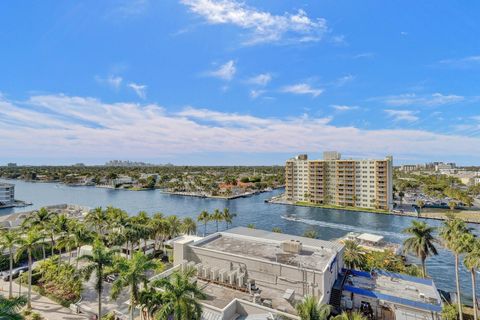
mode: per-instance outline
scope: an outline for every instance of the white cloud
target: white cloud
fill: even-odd
[[[219,78],[228,81],[232,80],[236,72],[236,68],[235,63],[233,60],[231,60],[220,66],[217,70],[212,71],[208,73],[211,76]]]
[[[316,97],[322,94],[324,90],[320,88],[314,88],[309,85],[309,84],[304,83],[300,83],[298,84],[297,84],[286,86],[282,88],[282,92],[297,94],[308,94],[314,96],[312,97]]]
[[[266,11],[262,11],[247,5],[245,3],[232,0],[182,0],[182,3],[189,7],[191,11],[203,17],[209,24],[231,24],[250,32],[248,39],[244,44],[253,44],[269,42],[277,42],[281,40],[300,42],[306,42],[319,41],[327,30],[327,24],[325,19],[321,18],[314,19],[309,17],[304,10],[298,10],[297,13],[286,13],[282,15],[276,15]]]
[[[387,109],[383,111],[388,115],[388,116],[392,118],[396,121],[402,121],[413,122],[418,120],[419,118],[415,115],[416,113],[415,111],[407,110],[397,110]]]
[[[260,152],[285,153],[309,152],[333,149],[357,154],[406,156],[413,157],[429,157],[433,158],[450,154],[467,157],[473,161],[480,161],[480,138],[471,135],[445,134],[416,129],[383,129],[369,130],[348,126],[334,126],[329,118],[320,118],[305,116],[281,118],[277,117],[268,118],[245,114],[232,113],[189,107],[177,113],[170,113],[164,108],[156,104],[106,103],[94,98],[59,95],[31,96],[27,101],[16,102],[0,98],[0,135],[2,139],[2,157],[30,157],[34,155],[51,159],[69,154],[79,155],[79,159],[122,158],[134,154],[138,158],[156,158],[166,154],[186,156],[190,154],[211,152],[254,153]]]
[[[110,87],[117,90],[119,89],[121,85],[123,80],[122,78],[123,77],[111,75],[105,78],[104,78],[97,76],[95,76],[95,79],[98,83],[109,86]]]
[[[146,91],[147,87],[146,85],[138,84],[132,82],[128,84],[128,87],[132,89],[141,99],[146,99]]]
[[[248,83],[261,86],[265,86],[266,85],[271,81],[272,77],[270,73],[263,73],[248,79]]]
[[[446,59],[439,61],[439,65],[443,65],[455,67],[466,68],[472,66],[476,66],[474,65],[480,66],[480,55],[471,55],[473,56],[469,56],[460,58],[450,59]]]
[[[343,86],[348,83],[353,81],[355,78],[356,77],[350,74],[349,74],[344,76],[343,76],[339,78],[336,80],[335,84],[340,87]]]
[[[331,107],[338,111],[347,111],[354,110],[360,108],[357,106],[339,105],[332,105]]]
[[[457,95],[450,94],[446,95],[439,93],[434,93],[430,95],[418,95],[414,93],[409,93],[407,94],[395,95],[383,97],[379,98],[379,100],[388,105],[393,106],[407,106],[411,105],[422,106],[428,106],[432,107],[456,103],[464,101],[465,97]]]
[[[265,90],[258,90],[252,89],[249,94],[252,99],[256,99],[257,98],[265,93]]]

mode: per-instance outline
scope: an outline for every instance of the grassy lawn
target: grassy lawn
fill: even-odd
[[[465,221],[469,222],[480,223],[480,211],[474,210],[452,210],[448,209],[430,208],[422,208],[420,212],[420,217],[439,219],[445,219],[448,213],[454,213],[456,217]]]
[[[302,206],[315,207],[322,208],[339,210],[356,211],[367,212],[374,213],[389,214],[389,211],[377,209],[364,208],[360,207],[345,207],[333,205],[315,204],[316,203],[304,202],[300,201],[295,203],[297,205]]]

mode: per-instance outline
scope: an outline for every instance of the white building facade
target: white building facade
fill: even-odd
[[[14,199],[15,187],[13,184],[1,183],[0,184],[0,207],[3,206],[9,206],[13,205],[15,201]]]

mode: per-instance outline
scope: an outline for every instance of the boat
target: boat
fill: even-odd
[[[336,240],[337,242],[342,243],[348,240],[357,242],[359,246],[367,250],[372,251],[382,252],[388,250],[392,251],[395,255],[401,255],[401,245],[399,244],[385,241],[384,237],[380,235],[372,234],[368,233],[349,232],[345,236],[341,238]]]

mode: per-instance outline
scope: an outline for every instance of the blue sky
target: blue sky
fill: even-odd
[[[281,164],[296,153],[306,152],[317,158],[323,150],[338,150],[347,157],[381,157],[392,153],[397,164],[431,161],[454,161],[464,164],[480,164],[480,19],[480,3],[473,1],[341,1],[337,0],[281,1],[190,0],[170,1],[127,0],[123,1],[21,1],[0,3],[0,164],[11,161],[32,164],[102,163],[113,158],[177,164]]]

